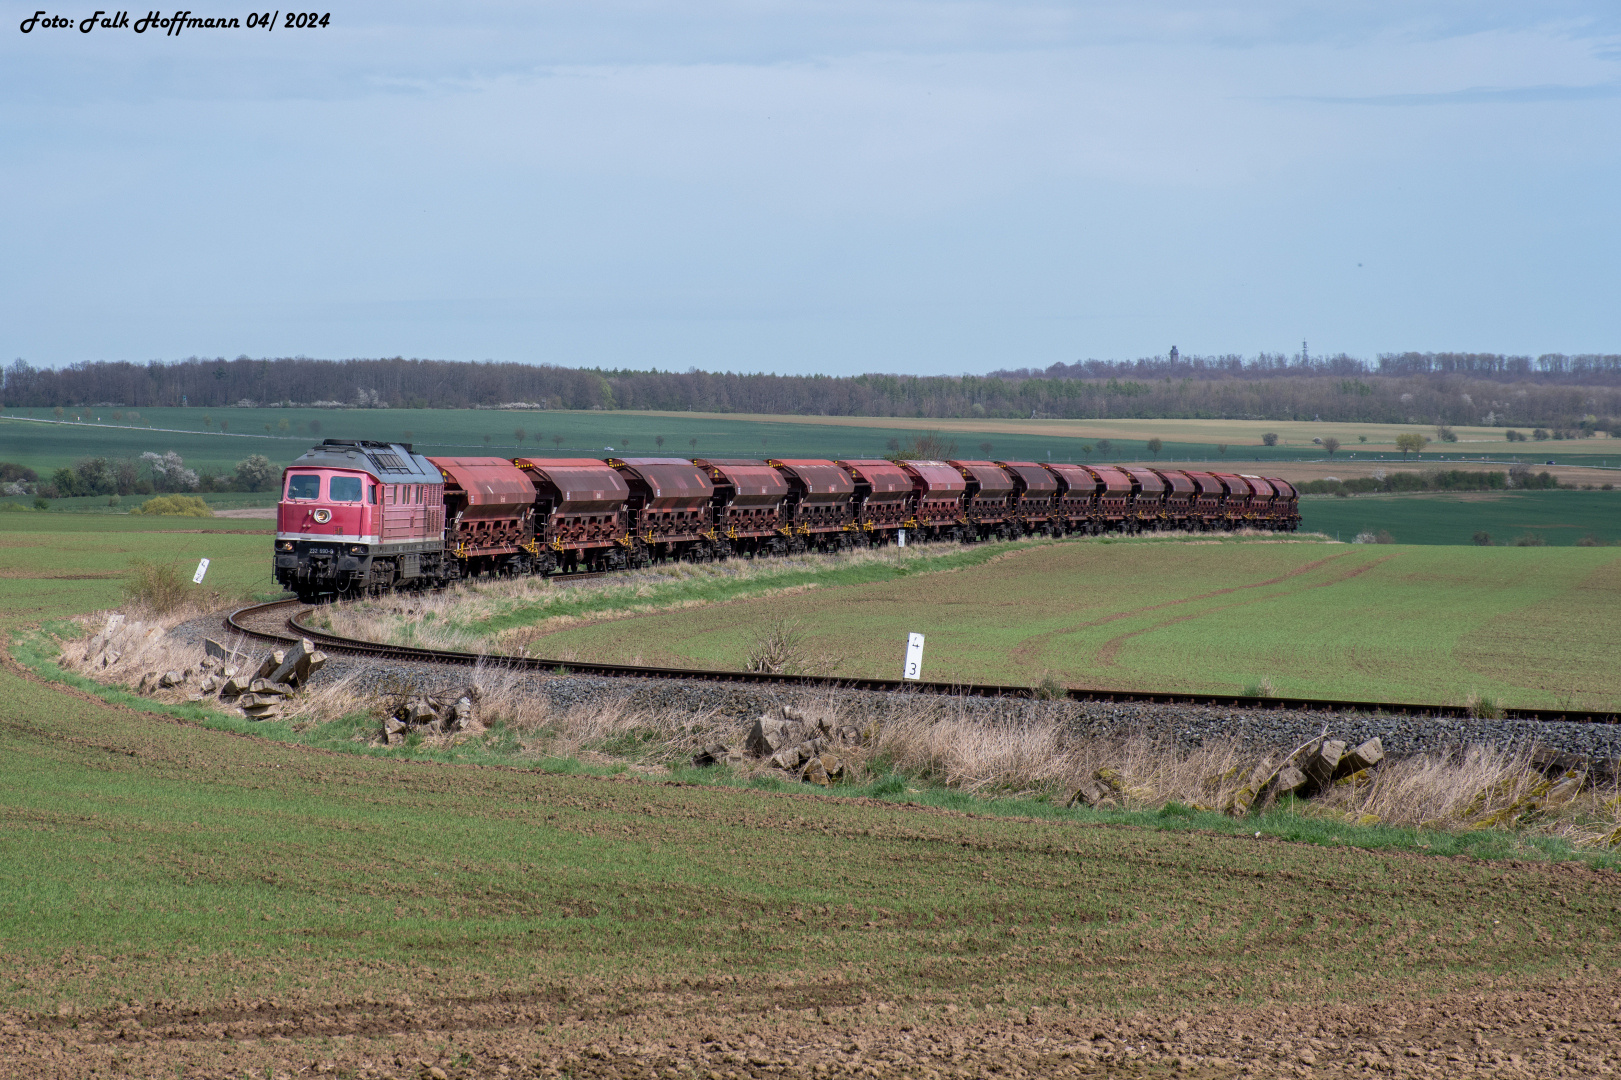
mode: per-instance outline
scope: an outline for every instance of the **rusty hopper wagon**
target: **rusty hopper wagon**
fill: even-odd
[[[921,539],[961,540],[967,532],[967,521],[964,515],[963,502],[967,489],[967,482],[958,470],[946,462],[929,460],[907,460],[899,463],[912,483],[910,528],[918,529]]]
[[[781,550],[801,552],[810,548],[823,549],[840,546],[843,537],[855,527],[854,506],[855,484],[848,472],[833,461],[820,459],[772,459],[767,463],[781,472],[788,486],[783,509],[785,540]]]
[[[850,476],[854,487],[854,501],[858,509],[855,522],[856,528],[870,539],[875,534],[882,538],[892,535],[912,518],[913,497],[913,482],[911,476],[897,463],[884,459],[854,459],[835,462]]]
[[[627,506],[631,490],[619,471],[602,461],[588,458],[549,459],[519,458],[514,462],[530,483],[538,531],[538,544],[534,554],[536,572],[618,569],[632,563],[633,547],[628,538],[629,530]]]
[[[782,473],[762,460],[744,459],[696,459],[693,463],[707,474],[713,486],[712,515],[718,549],[727,554],[755,555],[778,553],[784,549],[784,508],[790,485]]]

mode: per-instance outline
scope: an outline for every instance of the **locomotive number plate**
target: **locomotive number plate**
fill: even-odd
[[[334,549],[330,548],[312,548],[307,549],[307,554],[318,555],[330,555],[334,553]]]

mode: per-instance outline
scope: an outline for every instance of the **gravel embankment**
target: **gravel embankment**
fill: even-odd
[[[980,718],[987,724],[1016,724],[1042,715],[1060,718],[1077,733],[1109,737],[1144,735],[1170,739],[1185,747],[1234,738],[1257,748],[1291,748],[1327,731],[1353,744],[1378,735],[1387,753],[1398,756],[1445,750],[1472,743],[1506,746],[1541,746],[1590,758],[1621,759],[1621,725],[1588,724],[1515,720],[1436,719],[1294,710],[1262,710],[1190,705],[1060,702],[980,698],[953,698],[854,690],[775,689],[760,686],[675,679],[602,677],[524,673],[508,676],[524,689],[542,696],[556,710],[619,702],[640,710],[749,719],[777,704],[826,699],[851,718],[881,718],[895,710],[922,703]],[[311,685],[355,678],[357,690],[386,694],[407,687],[429,692],[461,687],[480,677],[474,669],[407,661],[380,662],[333,654]],[[218,617],[181,624],[172,635],[200,646],[204,637],[224,638]],[[262,652],[264,643],[253,643],[253,651]]]

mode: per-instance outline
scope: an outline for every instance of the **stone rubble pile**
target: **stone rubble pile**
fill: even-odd
[[[309,639],[302,639],[292,647],[274,650],[247,674],[252,659],[245,654],[230,650],[213,639],[204,639],[205,655],[197,665],[180,670],[145,673],[137,685],[139,693],[155,689],[191,689],[186,700],[194,703],[217,697],[222,702],[234,706],[251,720],[278,719],[284,705],[327,661],[325,654],[317,650]]]
[[[1370,781],[1370,770],[1385,758],[1381,738],[1375,737],[1350,750],[1346,742],[1324,736],[1306,743],[1277,766],[1264,764],[1252,770],[1246,783],[1225,794],[1219,801],[1220,809],[1231,816],[1242,816],[1255,807],[1264,807],[1286,796],[1309,799],[1337,785],[1348,784],[1362,786]]]
[[[138,620],[128,622],[122,613],[115,613],[109,616],[103,630],[90,639],[81,659],[96,668],[106,668],[115,665],[125,655],[139,653],[162,638],[165,632],[161,626],[147,626]]]
[[[1360,786],[1370,782],[1370,771],[1385,758],[1381,740],[1377,736],[1351,749],[1344,740],[1331,739],[1324,735],[1305,744],[1279,763],[1264,761],[1247,771],[1240,767],[1207,779],[1203,788],[1212,797],[1210,805],[1196,804],[1194,809],[1209,810],[1218,809],[1231,816],[1241,816],[1288,796],[1306,800],[1345,783]],[[1103,767],[1080,784],[1069,804],[1099,808],[1118,808],[1131,799],[1152,799],[1151,791],[1130,785],[1118,770]]]
[[[850,756],[870,740],[870,735],[851,725],[838,725],[825,718],[811,722],[800,709],[783,704],[757,717],[741,749],[719,742],[706,745],[692,759],[695,767],[704,767],[718,764],[741,765],[750,759],[765,762],[769,767],[783,771],[799,781],[827,786],[845,779],[851,770]]]
[[[476,687],[470,686],[448,693],[427,694],[414,692],[402,696],[391,707],[383,725],[384,740],[389,745],[400,745],[413,733],[436,735],[456,733],[478,734],[486,730],[474,714],[479,692]]]

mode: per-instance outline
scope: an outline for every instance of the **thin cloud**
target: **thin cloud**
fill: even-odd
[[[1397,107],[1406,106],[1527,104],[1608,99],[1621,96],[1621,81],[1585,86],[1544,85],[1525,87],[1473,87],[1450,92],[1391,94],[1364,96],[1281,96],[1272,100],[1299,101],[1323,104]]]

